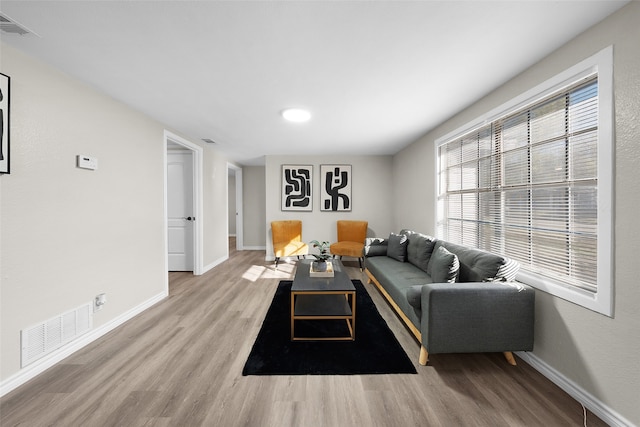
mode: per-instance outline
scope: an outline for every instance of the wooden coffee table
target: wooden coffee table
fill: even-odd
[[[355,288],[350,278],[346,273],[340,260],[332,259],[334,271],[334,277],[328,278],[311,277],[309,271],[312,260],[302,260],[298,262],[297,268],[291,290],[291,341],[314,341],[331,340],[338,341],[355,340],[355,317],[356,313]],[[299,337],[295,335],[295,320],[331,320],[333,319],[345,319],[350,335],[334,337]]]

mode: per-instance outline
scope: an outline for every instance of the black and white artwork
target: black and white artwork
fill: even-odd
[[[352,207],[351,182],[352,178],[351,169],[351,165],[320,165],[321,179],[321,211],[337,211],[342,212],[347,211],[351,211]]]
[[[281,207],[281,211],[312,211],[312,192],[313,166],[309,165],[282,165],[282,184]]]
[[[10,77],[0,73],[0,137],[1,141],[0,148],[0,174],[8,174],[10,171],[10,141],[9,128],[10,106]]]

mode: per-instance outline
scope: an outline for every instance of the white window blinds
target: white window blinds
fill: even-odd
[[[438,234],[447,240],[505,255],[519,261],[525,271],[589,292],[597,292],[598,201],[598,80],[595,74],[527,107],[511,113],[461,137],[446,142],[439,146]]]

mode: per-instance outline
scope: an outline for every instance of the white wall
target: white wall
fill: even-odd
[[[163,128],[157,123],[51,69],[47,68],[9,47],[2,44],[2,72],[11,76],[11,174],[0,177],[3,204],[1,208],[2,244],[2,355],[1,374],[2,380],[18,371],[20,364],[20,330],[92,300],[99,292],[106,292],[108,304],[93,317],[97,327],[152,297],[166,291],[165,257],[163,244]],[[75,168],[76,154],[96,156],[99,166],[95,172]]]
[[[235,174],[229,174],[228,179],[228,229],[229,235],[234,235],[235,237],[236,231],[236,183]]]
[[[388,236],[392,230],[392,208],[391,197],[393,192],[392,179],[392,156],[266,156],[266,243],[267,247],[266,256],[267,260],[274,260],[271,236],[270,222],[275,220],[298,219],[303,220],[303,241],[308,242],[314,240],[335,242],[337,238],[336,221],[340,219],[365,220],[369,221],[369,236]],[[352,212],[324,212],[320,210],[320,164],[352,164]],[[284,164],[313,165],[313,212],[281,212],[281,166]]]
[[[196,140],[197,144],[204,147],[203,164],[203,195],[204,199],[203,246],[203,264],[205,272],[228,258],[228,207],[227,202],[228,180],[228,159],[213,147]]]
[[[92,300],[99,293],[107,293],[107,305],[93,317],[94,331],[106,328],[143,306],[162,298],[168,292],[164,235],[164,126],[66,75],[2,43],[1,72],[11,76],[11,175],[0,175],[0,263],[1,267],[0,286],[0,379],[3,391],[26,375],[20,368],[20,331]],[[226,159],[213,149],[206,146],[203,154],[204,232],[204,266],[225,259],[227,252]],[[79,154],[96,156],[99,168],[93,172],[76,168],[74,157]]]
[[[614,46],[615,121],[616,125],[615,238],[615,318],[609,318],[539,291],[536,295],[536,314],[534,360],[542,363],[541,367],[559,375],[565,386],[574,387],[574,392],[583,393],[586,400],[593,399],[609,417],[610,422],[630,422],[640,426],[640,309],[640,287],[638,283],[637,255],[639,251],[640,224],[637,219],[640,206],[638,171],[640,164],[640,128],[638,124],[640,108],[640,54],[638,48],[640,37],[640,3],[634,2],[592,28],[480,101],[455,116],[394,157],[395,205],[396,228],[407,226],[435,234],[434,140],[452,131],[610,45]],[[405,209],[402,202],[411,197],[413,209]]]
[[[243,211],[244,237],[243,237],[245,249],[263,249],[266,247],[265,238],[266,229],[265,214],[266,199],[265,198],[265,166],[243,166],[243,199],[244,207]]]

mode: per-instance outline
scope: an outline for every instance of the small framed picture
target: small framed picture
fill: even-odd
[[[6,174],[10,173],[10,90],[10,77],[1,73],[0,74],[0,134],[1,138],[0,153],[0,174]]]
[[[343,212],[352,210],[351,180],[352,182],[351,165],[320,165],[321,185],[321,211],[334,211]]]
[[[312,211],[313,165],[282,165],[282,183],[281,206],[281,211]]]

